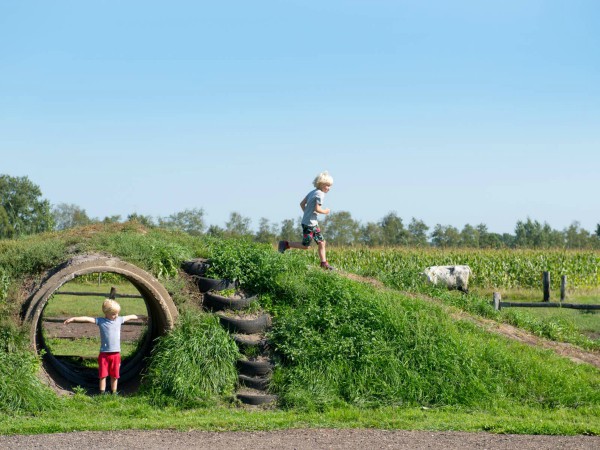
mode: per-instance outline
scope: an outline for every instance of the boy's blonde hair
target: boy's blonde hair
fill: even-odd
[[[107,299],[103,302],[102,306],[102,310],[104,314],[119,313],[121,309],[121,307],[118,302],[115,301],[111,299]]]
[[[333,185],[333,180],[332,176],[327,172],[329,171],[324,171],[316,176],[313,182],[314,188],[318,188],[323,185],[329,185],[329,186]]]

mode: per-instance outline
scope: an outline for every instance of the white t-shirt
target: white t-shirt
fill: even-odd
[[[120,336],[121,326],[123,323],[123,316],[118,316],[114,321],[101,317],[95,319],[100,331],[101,343],[100,352],[120,352]]]
[[[318,225],[317,217],[317,213],[315,209],[317,205],[322,205],[325,196],[324,192],[318,189],[314,189],[314,190],[308,193],[306,197],[307,201],[302,220],[302,224],[312,226]]]

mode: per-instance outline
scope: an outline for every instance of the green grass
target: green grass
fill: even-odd
[[[144,396],[132,397],[90,397],[79,394],[73,397],[61,399],[59,408],[43,414],[0,416],[0,434],[31,434],[69,432],[85,430],[172,429],[178,430],[235,431],[276,430],[294,428],[370,428],[438,431],[483,431],[497,433],[564,435],[600,435],[600,408],[574,408],[538,409],[515,404],[509,408],[481,409],[458,407],[445,407],[425,409],[421,407],[364,409],[354,407],[332,408],[319,412],[288,410],[247,410],[225,405],[211,408],[182,409],[172,406],[154,408]]]
[[[136,288],[131,283],[122,281],[118,284],[109,282],[96,283],[86,282],[78,282],[76,280],[65,284],[49,300],[44,310],[44,317],[64,317],[81,316],[102,317],[102,303],[108,297],[111,287],[116,287],[117,294],[140,295]],[[121,306],[120,316],[129,314],[144,315],[148,313],[143,299],[139,298],[117,298],[116,299]],[[64,295],[60,294],[61,291],[68,292],[90,292],[99,293],[100,295],[92,297],[88,296]]]
[[[507,307],[503,309],[503,314],[516,324],[526,328],[530,325],[530,330],[555,340],[562,340],[594,349],[600,349],[600,311],[589,311],[564,308],[547,308]],[[542,292],[538,289],[505,289],[500,291],[502,301],[513,302],[537,302],[542,303]],[[580,289],[569,291],[564,303],[600,305],[600,289]],[[492,299],[492,289],[475,289],[470,293],[476,297]],[[555,335],[543,335],[542,328],[562,330],[563,337]],[[560,294],[551,292],[550,302],[560,302]],[[586,337],[590,342],[584,342]]]
[[[573,329],[592,339],[596,339],[600,338],[600,311],[590,310],[590,311],[565,308],[535,308],[519,307],[518,310],[546,321],[559,323],[564,322],[565,326]],[[592,291],[574,292],[567,296],[564,303],[585,304],[596,305],[600,304],[600,291]],[[503,300],[513,302],[541,302],[542,298],[540,292],[516,291],[518,292],[507,292],[503,294]],[[554,299],[551,295],[550,302],[556,302],[560,301],[560,297]]]
[[[168,287],[183,314],[174,331],[158,339],[139,395],[127,398],[107,399],[83,396],[49,400],[34,375],[37,360],[4,324],[0,328],[9,338],[0,353],[11,365],[27,354],[30,362],[23,367],[29,378],[12,379],[9,372],[1,373],[0,408],[10,413],[0,419],[2,432],[51,432],[81,429],[105,429],[128,428],[271,429],[295,426],[322,426],[476,430],[523,433],[599,434],[600,371],[592,366],[575,364],[548,351],[535,349],[486,332],[470,322],[453,319],[447,312],[453,307],[496,320],[511,321],[561,340],[573,331],[547,328],[544,321],[526,319],[524,314],[492,311],[489,298],[421,288],[414,279],[416,268],[425,261],[450,261],[458,255],[404,253],[401,258],[387,251],[381,259],[376,253],[332,251],[332,262],[349,271],[355,266],[361,275],[376,276],[394,289],[380,290],[316,268],[315,254],[298,252],[277,253],[271,246],[254,244],[248,241],[201,238],[129,225],[116,227],[93,226],[67,232],[0,243],[0,265],[2,277],[3,308],[18,311],[20,281],[67,258],[66,250],[109,253],[149,271]],[[195,311],[175,270],[183,260],[192,257],[211,257],[211,275],[239,280],[245,292],[260,294],[260,306],[273,315],[272,348],[277,367],[271,388],[279,397],[282,410],[248,412],[229,407],[235,385],[237,348],[214,317]],[[510,289],[521,278],[526,289],[531,280],[525,271],[529,257],[535,270],[545,263],[573,263],[572,274],[585,273],[585,264],[596,264],[596,254],[531,254],[522,251],[515,254],[471,255],[481,268],[491,261],[487,280],[503,280],[493,269],[508,255],[519,275],[505,281]],[[75,305],[62,309],[62,304],[55,314],[72,311]],[[423,300],[428,295],[437,298],[439,303]],[[592,283],[591,277],[580,277],[581,283]]]
[[[175,404],[190,407],[217,403],[220,398],[232,395],[237,381],[237,372],[235,363],[239,356],[237,347],[230,335],[222,328],[215,316],[191,310],[184,310],[178,320],[178,326],[169,334],[160,338],[153,350],[148,368],[142,379],[141,391],[148,394],[153,404],[162,405]]]

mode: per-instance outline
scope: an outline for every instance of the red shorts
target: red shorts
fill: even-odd
[[[99,374],[99,378],[106,378],[108,375],[112,378],[118,379],[120,377],[120,373],[121,357],[120,352],[100,352],[98,358]]]

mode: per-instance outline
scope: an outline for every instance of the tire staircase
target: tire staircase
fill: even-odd
[[[238,388],[235,397],[242,403],[248,405],[274,405],[277,401],[277,396],[268,393],[272,373],[274,366],[270,354],[270,346],[265,334],[271,325],[271,316],[265,313],[255,314],[250,314],[245,311],[258,301],[257,296],[234,298],[218,295],[221,290],[237,288],[235,284],[226,280],[208,278],[204,276],[210,264],[206,259],[194,259],[183,263],[182,268],[186,273],[192,276],[199,291],[202,295],[202,306],[217,316],[222,327],[228,331],[238,346],[241,354],[248,355],[237,360],[238,379]]]

